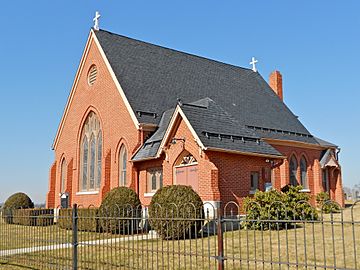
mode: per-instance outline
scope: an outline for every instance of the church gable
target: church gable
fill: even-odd
[[[86,194],[90,193],[94,204],[100,203],[103,190],[110,190],[112,186],[117,186],[118,172],[114,157],[117,153],[119,142],[125,142],[130,156],[139,146],[138,123],[131,108],[121,92],[121,87],[114,76],[101,50],[92,31],[91,31],[79,66],[57,134],[54,141],[53,147],[57,164],[61,164],[62,157],[65,157],[67,162],[73,161],[73,168],[69,170],[72,181],[67,183],[71,188],[67,188],[65,192],[72,192],[69,200],[86,204]],[[87,121],[91,115],[95,115],[101,131],[94,134],[85,138],[84,131]],[[60,168],[58,166],[54,181],[55,183],[53,193],[56,200],[60,200],[57,194],[61,193],[61,181],[62,177]],[[128,171],[129,185],[134,184],[130,181],[131,175],[131,165],[128,161]],[[89,162],[94,162],[95,173],[91,174],[93,170],[89,168]],[[89,154],[87,160],[84,156],[85,152]],[[85,174],[89,178],[84,178]]]
[[[66,106],[55,137],[53,145],[53,149],[56,150],[60,137],[65,127],[68,116],[72,111],[76,111],[76,117],[81,120],[81,116],[85,117],[84,113],[92,107],[101,107],[116,110],[120,110],[125,115],[129,116],[132,123],[131,125],[136,129],[138,128],[138,122],[132,109],[117,79],[114,74],[110,65],[95,35],[93,30],[91,30],[79,65],[71,91],[68,98]]]

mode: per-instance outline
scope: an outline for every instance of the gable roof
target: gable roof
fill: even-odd
[[[176,110],[169,110],[164,113],[161,118],[158,129],[144,144],[134,156],[132,160],[135,161],[158,157],[161,153],[161,147],[166,141],[166,134],[172,130],[177,114],[180,114],[185,121],[196,134],[195,135],[205,150],[228,151],[238,153],[271,157],[281,158],[282,154],[251,131],[242,126],[222,108],[209,98],[205,98],[188,104],[181,104],[177,106]]]
[[[214,149],[219,150],[230,150],[235,152],[259,154],[263,155],[282,156],[278,151],[266,142],[261,139],[257,134],[243,127],[219,105],[209,98],[202,100],[207,102],[207,106],[198,105],[200,101],[188,104],[184,104],[181,108],[203,144],[208,150]]]
[[[209,97],[228,112],[239,125],[251,129],[256,127],[257,136],[305,142],[318,145],[319,144],[297,118],[277,96],[260,74],[249,69],[235,66],[151,44],[108,32],[103,30],[94,31],[101,46],[124,92],[140,123],[150,123],[159,124],[163,112],[174,107],[179,98],[185,103]],[[268,130],[274,130],[274,132],[258,132],[264,128]]]

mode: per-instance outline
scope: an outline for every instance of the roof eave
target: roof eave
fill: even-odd
[[[265,141],[271,145],[271,144],[287,146],[292,146],[306,148],[312,149],[323,150],[331,148],[333,149],[337,149],[339,147],[329,146],[323,146],[319,144],[314,144],[303,142],[289,140],[285,140],[268,138],[261,138]]]
[[[211,151],[223,152],[236,154],[252,156],[261,157],[263,157],[275,159],[285,159],[288,157],[281,155],[274,155],[262,153],[246,152],[236,150],[232,150],[220,148],[212,147],[207,147],[206,150]]]

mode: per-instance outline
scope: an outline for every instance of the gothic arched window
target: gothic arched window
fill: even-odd
[[[119,185],[122,186],[126,186],[127,184],[126,178],[127,160],[127,152],[124,144],[123,144],[120,149],[119,154],[119,176],[120,174]]]
[[[97,173],[96,186],[100,188],[101,183],[101,179],[102,161],[102,134],[101,129],[98,135],[97,155]]]
[[[290,185],[297,186],[298,184],[297,175],[298,163],[296,158],[294,157],[296,156],[292,156],[290,160],[289,170],[290,180]]]
[[[67,167],[66,169],[67,164],[65,158],[62,160],[61,167],[61,177],[60,192],[63,193],[66,191],[66,182]]]
[[[300,181],[301,185],[304,189],[308,189],[308,185],[307,172],[307,162],[305,158],[306,157],[302,157],[300,161],[300,177],[301,177]]]
[[[101,182],[102,160],[102,134],[101,130],[100,123],[95,113],[91,112],[88,116],[85,122],[84,126],[82,130],[82,136],[80,152],[81,153],[80,166],[80,175],[81,191],[94,191],[100,189]]]

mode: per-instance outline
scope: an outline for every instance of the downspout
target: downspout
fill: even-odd
[[[139,195],[139,172],[138,168],[135,167],[135,175],[136,175],[135,179],[136,177],[135,182],[135,190],[138,195]]]

